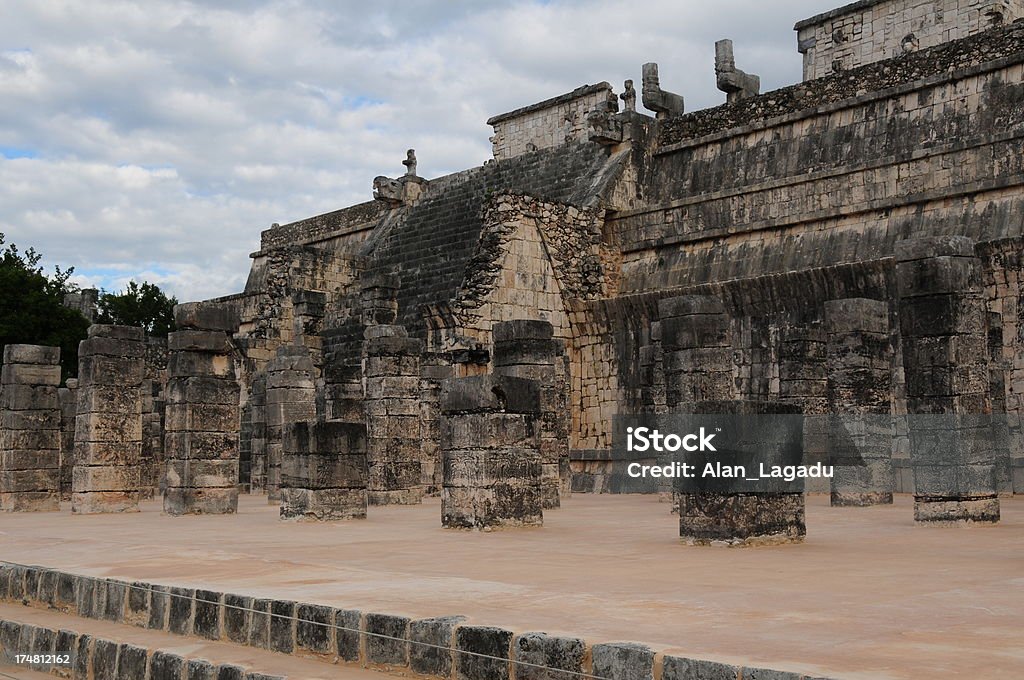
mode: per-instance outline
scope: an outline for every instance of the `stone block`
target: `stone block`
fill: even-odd
[[[612,680],[654,680],[654,651],[644,645],[633,643],[609,643],[607,644],[596,644],[591,648],[593,671],[595,676]]]
[[[409,630],[410,618],[383,614],[367,613],[364,618],[363,627],[365,641],[366,659],[367,663],[393,666],[407,666],[409,662]]]
[[[221,626],[220,617],[222,594],[214,591],[195,590],[195,604],[193,628],[193,634],[207,639],[216,640],[221,639]]]
[[[266,599],[255,599],[252,603],[251,621],[249,645],[258,648],[268,649],[270,644],[270,621],[271,601]]]
[[[333,639],[332,630],[334,610],[329,607],[304,603],[298,605],[295,638],[296,647],[300,650],[307,651],[317,655],[327,655],[333,651]]]
[[[195,329],[233,333],[237,331],[240,323],[239,309],[236,304],[227,303],[193,302],[176,305],[174,309],[174,316],[177,327],[181,329]]]
[[[295,627],[296,603],[292,601],[273,600],[271,604],[270,629],[270,641],[269,648],[273,651],[290,654],[295,650]]]
[[[124,360],[143,359],[146,347],[139,341],[102,337],[92,337],[81,342],[79,346],[79,357],[105,356]]]
[[[447,380],[442,385],[440,408],[443,413],[480,413],[504,411],[511,414],[528,413],[537,413],[541,412],[540,387],[535,381],[505,376],[483,375]]]
[[[119,680],[137,680],[141,678],[146,678],[149,651],[145,648],[129,644],[121,644],[119,648],[116,678]]]
[[[191,635],[195,608],[195,589],[171,587],[169,591],[169,621],[167,630],[178,635]]]
[[[179,655],[158,650],[153,652],[151,659],[149,680],[182,680],[186,666],[185,659]]]
[[[102,616],[106,620],[114,622],[124,622],[124,617],[125,603],[127,595],[127,584],[123,582],[110,580],[99,582],[105,590],[105,595],[103,599],[104,606]]]
[[[60,364],[60,348],[36,345],[18,344],[6,344],[3,351],[3,364],[34,364],[55,366]]]
[[[148,623],[150,614],[150,585],[139,582],[133,582],[127,588],[124,615],[124,622],[145,627]]]
[[[144,341],[145,337],[145,332],[141,327],[120,325],[94,324],[89,327],[87,334],[87,338],[107,338],[119,340],[125,340],[140,343]]]
[[[804,495],[797,493],[726,494],[706,493],[702,494],[680,494],[680,537],[686,544],[701,545],[717,544],[736,545],[752,545],[802,541],[806,533]]]
[[[204,352],[218,354],[230,354],[231,348],[228,335],[223,331],[181,330],[168,334],[168,352]]]
[[[223,612],[222,616],[223,626],[223,637],[228,640],[240,644],[249,644],[251,633],[252,614],[249,610],[253,605],[253,598],[234,594],[225,594],[223,601]]]
[[[187,661],[186,676],[186,680],[216,680],[218,671],[216,667],[208,661],[203,659],[191,659]]]
[[[516,636],[512,646],[516,680],[571,680],[586,672],[583,665],[587,650],[585,641],[578,638],[551,636],[545,633],[526,633]]]
[[[226,664],[221,664],[217,669],[216,680],[245,680],[245,672],[243,668],[238,666]]]
[[[12,384],[49,386],[56,387],[60,385],[60,379],[61,371],[60,366],[55,366],[36,364],[5,364],[0,371],[0,384],[7,385]]]
[[[147,624],[147,628],[158,630],[166,630],[169,624],[170,600],[170,590],[167,586],[153,585],[150,592],[150,600],[149,619]]]
[[[91,673],[89,677],[93,680],[116,680],[119,645],[115,642],[97,638],[94,643],[90,668]]]
[[[119,358],[102,355],[82,356],[79,362],[79,374],[80,388],[91,385],[113,385],[141,383],[143,376],[143,362],[137,359],[133,360]],[[59,384],[59,382],[47,384]],[[59,367],[57,372],[59,378]]]
[[[740,680],[741,668],[732,665],[709,661],[670,656],[665,656],[663,660],[662,680]]]
[[[460,626],[456,631],[455,649],[456,671],[456,680],[509,680],[511,667],[509,662],[513,635],[512,631],[488,626]],[[483,656],[476,656],[459,652],[469,652]]]
[[[361,656],[361,647],[360,643],[362,614],[356,610],[337,610],[334,614],[334,620],[335,648],[340,659],[352,662],[359,661]]]
[[[462,616],[451,616],[410,621],[409,632],[410,645],[409,650],[410,659],[409,664],[414,673],[450,678],[453,666],[453,651],[454,631],[466,618]]]

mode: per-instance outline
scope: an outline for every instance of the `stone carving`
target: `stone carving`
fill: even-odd
[[[417,161],[416,154],[414,149],[409,149],[405,160],[402,162],[406,167],[406,175],[412,177],[417,177]]]
[[[630,113],[636,112],[636,93],[631,78],[624,81],[624,91],[619,96],[624,103],[624,111]]]
[[[732,40],[724,39],[716,42],[715,47],[715,69],[718,89],[727,93],[727,102],[732,103],[759,94],[760,80],[758,76],[746,73],[736,68]]]
[[[680,95],[663,90],[660,86],[658,63],[645,63],[642,68],[642,101],[644,106],[655,113],[657,119],[661,120],[680,115],[685,111],[684,98]]]
[[[281,500],[280,515],[282,519],[292,519],[322,521],[365,518],[367,511],[366,427],[359,423],[302,421],[286,424],[283,436],[283,460],[281,480]]]
[[[385,176],[378,176],[373,181],[373,195],[374,199],[396,206],[403,202],[403,184],[398,180],[392,179]]]

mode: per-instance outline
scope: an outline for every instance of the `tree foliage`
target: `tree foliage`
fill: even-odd
[[[106,324],[113,324],[143,327],[149,335],[164,337],[175,328],[173,316],[173,308],[178,302],[175,297],[168,297],[157,285],[146,282],[138,283],[130,281],[123,292],[117,293],[104,292],[99,296],[97,323]]]
[[[58,266],[52,276],[47,276],[39,264],[42,256],[31,248],[21,253],[15,244],[6,245],[4,234],[0,233],[0,324],[0,349],[8,344],[34,344],[60,347],[64,377],[77,375],[78,343],[86,337],[89,322],[77,311],[63,306],[64,295],[76,289],[67,281],[75,269],[61,270]]]

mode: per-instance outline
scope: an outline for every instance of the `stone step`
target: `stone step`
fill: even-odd
[[[45,610],[13,604],[0,604],[0,678],[108,678],[114,680],[316,680],[341,677],[354,680],[382,680],[384,674],[355,666],[340,667],[333,664],[220,641],[174,635],[166,631],[145,629],[126,624],[86,618],[53,610]],[[44,651],[71,651],[73,656],[71,665],[33,667],[25,664],[12,665],[10,657],[15,653]],[[15,633],[19,634],[18,642],[13,642]]]

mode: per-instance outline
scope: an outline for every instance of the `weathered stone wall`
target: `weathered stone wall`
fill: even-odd
[[[979,33],[993,27],[1010,23],[1024,15],[1024,4],[1018,0],[862,0],[796,23],[799,51],[804,55],[803,76],[805,81],[829,75]]]
[[[141,458],[142,462],[142,477],[141,490],[143,498],[150,498],[162,491],[162,479],[165,465],[164,448],[164,436],[165,391],[167,380],[167,343],[165,338],[146,337],[145,341],[144,374],[141,388],[142,394],[142,417],[143,437]]]
[[[0,375],[0,512],[58,511],[60,502],[60,408],[57,389],[60,382],[60,349],[55,347],[11,344],[4,347],[2,371]]]
[[[960,234],[984,241],[1016,233],[1023,174],[1016,128],[1024,119],[1019,92],[1024,91],[1024,66],[995,64],[989,69],[948,73],[935,81],[918,82],[888,94],[871,93],[824,109],[809,109],[786,117],[664,147],[656,152],[646,184],[649,207],[620,213],[609,220],[624,247],[622,292],[628,293],[883,257],[892,253],[896,241],[912,234]]]
[[[74,452],[77,411],[77,397],[78,379],[69,377],[64,387],[58,389],[58,397],[61,413],[60,468],[60,489],[62,501],[70,501],[72,490],[72,481],[74,462]]]
[[[596,85],[583,86],[573,91],[545,101],[490,118],[486,123],[494,128],[494,135],[491,139],[494,158],[501,161],[528,152],[560,145],[568,142],[585,140],[587,133],[587,114],[596,109],[618,111],[617,100],[610,85],[605,81]]]
[[[145,346],[143,329],[135,327],[108,325],[94,325],[89,328],[89,337],[80,343],[78,403],[75,439],[75,460],[72,483],[72,511],[78,513],[124,512],[137,511],[141,493],[143,468],[142,461],[143,436],[141,387],[143,380]]]

